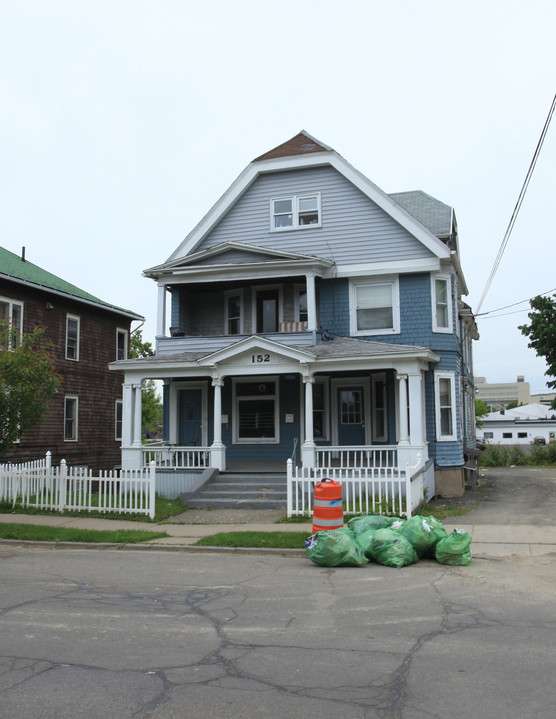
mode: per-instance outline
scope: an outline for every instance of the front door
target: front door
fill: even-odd
[[[184,389],[179,391],[179,437],[178,441],[181,446],[202,446],[202,389]]]
[[[366,441],[364,398],[365,394],[363,386],[343,386],[337,389],[338,423],[338,443],[342,446],[354,446],[365,445]]]
[[[278,328],[279,290],[272,289],[257,292],[256,305],[256,333],[276,332]]]

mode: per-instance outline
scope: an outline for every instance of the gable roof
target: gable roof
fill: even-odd
[[[144,320],[144,317],[127,310],[108,303],[28,261],[0,246],[0,279],[5,279],[45,290],[106,309],[136,320]]]
[[[265,153],[256,158],[253,162],[282,157],[326,151],[330,151],[333,149],[319,142],[305,131],[301,129],[300,133],[284,143]]]
[[[432,232],[405,209],[333,150],[303,131],[283,144],[260,156],[247,167],[183,241],[167,260],[164,266],[191,253],[221,220],[260,175],[267,173],[322,166],[331,166],[419,241],[438,259],[450,259],[450,249]]]

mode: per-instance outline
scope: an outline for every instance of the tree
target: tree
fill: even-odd
[[[0,326],[0,455],[7,450],[29,429],[40,422],[54,397],[61,378],[55,371],[54,359],[49,350],[50,342],[44,338],[44,328],[35,328],[31,333],[20,336],[4,322]]]
[[[477,427],[480,428],[483,423],[480,418],[488,414],[489,414],[490,410],[488,404],[483,400],[475,397],[475,414]]]
[[[154,380],[147,380],[143,382],[142,391],[142,426],[150,431],[156,431],[160,422],[162,421],[162,402],[157,390],[157,386]],[[143,341],[141,330],[137,330],[131,336],[129,354],[131,358],[142,358],[152,356],[155,354],[151,343]]]
[[[551,297],[539,296],[530,299],[531,312],[527,313],[531,323],[518,326],[521,333],[529,338],[528,347],[534,349],[537,355],[544,358],[548,366],[545,376],[556,377],[556,305],[555,294]],[[556,379],[547,381],[547,386],[556,388]]]

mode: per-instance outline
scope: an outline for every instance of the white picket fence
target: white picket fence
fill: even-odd
[[[0,465],[0,501],[22,506],[57,511],[97,511],[102,513],[111,512],[122,514],[144,514],[154,519],[155,509],[155,465],[152,461],[148,467],[134,470],[104,471],[95,474],[90,470],[78,467],[68,467],[63,459],[58,467],[52,467],[50,451],[44,459],[20,464],[10,464]]]
[[[294,467],[292,460],[287,461],[287,516],[302,515],[313,515],[314,484],[326,479],[331,479],[342,484],[342,496],[345,514],[392,514],[409,518],[424,500],[422,475],[418,473],[412,477],[409,464],[403,469],[399,467],[363,467],[339,468],[335,467],[313,468]]]

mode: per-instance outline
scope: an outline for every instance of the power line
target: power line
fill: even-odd
[[[477,315],[480,309],[496,273],[505,250],[514,225],[529,184],[541,149],[556,106],[556,94],[555,94],[532,160],[527,173],[511,217],[492,269],[474,314]]]
[[[487,315],[506,309],[513,307],[526,302],[530,302],[533,298],[531,297],[517,302],[486,312],[484,312],[478,315],[475,315],[475,317],[484,317]],[[556,287],[546,292],[540,293],[534,296],[543,296],[548,295],[556,291]],[[519,310],[522,311],[527,311],[525,310]]]

